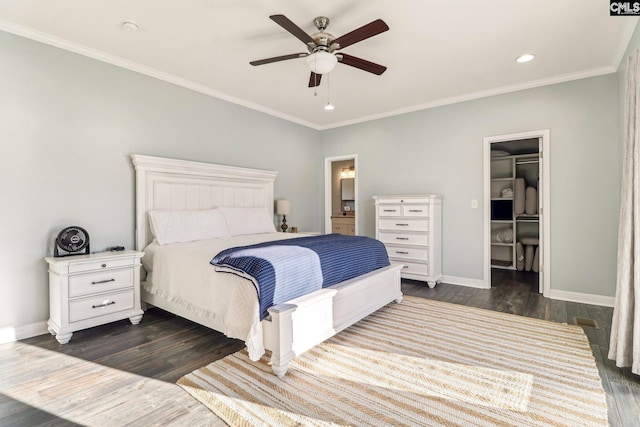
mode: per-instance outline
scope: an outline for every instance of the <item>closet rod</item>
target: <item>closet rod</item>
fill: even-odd
[[[516,165],[530,164],[539,163],[539,160],[531,160],[529,161],[518,161],[517,160]]]

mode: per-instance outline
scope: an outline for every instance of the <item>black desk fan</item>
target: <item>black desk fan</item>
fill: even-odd
[[[54,249],[54,256],[59,257],[82,254],[90,254],[90,240],[89,235],[86,230],[78,226],[71,226],[63,229],[58,235],[56,239],[56,245]],[[61,249],[64,253],[60,253]]]

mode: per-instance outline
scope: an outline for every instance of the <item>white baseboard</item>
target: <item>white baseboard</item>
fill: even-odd
[[[600,306],[614,307],[615,301],[615,297],[583,293],[563,290],[551,289],[544,296],[551,299],[567,301]],[[483,279],[475,279],[463,277],[444,275],[441,280],[443,283],[471,287],[481,289],[490,289]]]
[[[0,344],[19,340],[29,338],[40,335],[47,334],[48,330],[47,322],[44,321],[33,324],[15,327],[10,327],[0,328]]]
[[[544,296],[553,299],[574,302],[586,304],[610,307],[614,307],[615,303],[615,297],[590,294],[568,291],[554,289],[550,289]]]
[[[483,289],[489,289],[490,287],[486,285],[484,280],[480,279],[474,279],[463,277],[443,275],[441,281],[444,283],[464,286]]]

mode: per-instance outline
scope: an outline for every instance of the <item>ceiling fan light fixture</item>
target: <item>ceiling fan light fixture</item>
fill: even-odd
[[[337,64],[338,60],[335,55],[325,51],[318,51],[307,56],[306,62],[311,71],[317,74],[323,74],[331,72]]]

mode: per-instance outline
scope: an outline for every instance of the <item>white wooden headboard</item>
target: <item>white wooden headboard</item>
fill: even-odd
[[[235,207],[266,207],[270,213],[274,210],[273,200],[274,182],[278,172],[214,164],[132,154],[131,157],[136,173],[136,249],[141,251],[152,241],[153,237],[150,231],[147,212],[152,210],[167,209],[177,210],[184,209],[205,209],[222,206]]]

